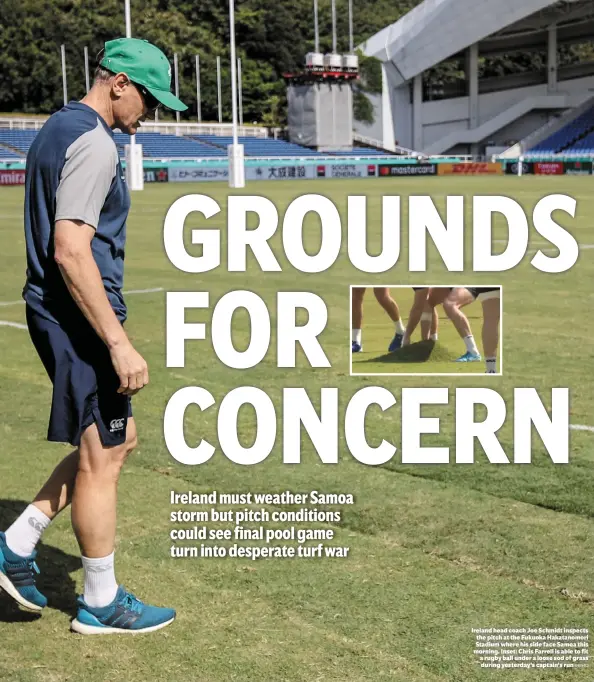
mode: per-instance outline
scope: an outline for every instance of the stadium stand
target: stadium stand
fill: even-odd
[[[143,156],[150,158],[196,158],[223,157],[227,155],[226,149],[202,143],[187,137],[157,133],[137,133],[136,138],[137,143],[143,145]],[[122,133],[114,133],[116,144],[121,155],[124,156],[124,145],[129,144],[130,136]]]
[[[347,151],[333,152],[317,152],[316,150],[283,140],[250,138],[241,136],[237,141],[244,146],[245,155],[251,157],[309,157],[332,156],[384,156],[391,154],[375,148],[360,146]],[[232,144],[233,138],[229,136],[210,136],[192,136],[193,138],[209,144],[218,146],[226,150],[227,145]]]
[[[594,140],[592,134],[594,130],[594,107],[590,107],[576,118],[571,121],[565,126],[537,144],[526,152],[525,156],[528,158],[540,156],[544,154],[549,155],[562,153],[566,155],[574,152],[582,155],[593,154]]]
[[[5,161],[23,160],[24,156],[16,153],[12,150],[1,144],[0,145],[0,160]]]
[[[171,134],[149,132],[136,134],[136,142],[142,145],[144,158],[219,158],[227,156],[227,147],[233,140],[231,136],[200,135],[186,136],[178,136]],[[365,146],[357,147],[347,151],[321,153],[309,148],[282,140],[248,137],[240,137],[239,142],[244,145],[246,156],[275,158],[288,157],[355,156],[387,156],[388,152]],[[0,159],[20,159],[19,151],[25,156],[38,131],[32,130],[0,129]],[[120,156],[124,156],[125,146],[130,140],[130,135],[117,132],[113,134]]]
[[[33,140],[37,134],[37,130],[22,130],[0,129],[0,145],[6,145],[25,154],[27,153]],[[22,158],[17,155],[16,154],[17,158]]]
[[[354,122],[357,133],[378,141],[383,148],[392,149],[395,144],[428,155],[470,155],[487,158],[505,154],[514,146],[516,158],[527,150],[549,153],[569,148],[588,133],[587,129],[569,130],[540,147],[540,135],[524,147],[524,141],[552,120],[584,105],[594,92],[594,62],[587,55],[569,65],[560,47],[590,43],[594,32],[594,0],[514,0],[506,3],[489,0],[423,0],[397,21],[367,39],[360,47],[364,54],[379,59],[383,65],[382,93],[368,96],[375,110],[374,123]],[[447,78],[445,84],[431,84],[426,72],[439,65],[455,66],[458,75]],[[508,73],[482,72],[479,65],[503,54],[514,68]],[[545,64],[532,58],[526,67],[515,63],[517,56],[538,53],[544,56]],[[543,136],[549,138],[552,129]]]
[[[282,140],[241,137],[237,141],[244,146],[244,152],[246,156],[255,157],[301,157],[310,156],[315,157],[327,155],[321,154],[312,149]],[[232,144],[233,138],[229,136],[219,136],[210,135],[206,136],[191,136],[195,139],[224,150],[226,154],[227,145]]]

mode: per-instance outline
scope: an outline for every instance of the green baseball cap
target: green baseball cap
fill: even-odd
[[[177,111],[185,111],[188,107],[170,91],[171,85],[171,66],[166,56],[160,49],[145,40],[130,38],[121,38],[105,42],[105,50],[100,65],[106,69],[115,73],[125,73],[131,81],[143,86],[160,102],[167,108]]]

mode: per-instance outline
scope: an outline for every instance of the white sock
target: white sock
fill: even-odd
[[[487,358],[486,359],[486,369],[488,373],[496,373],[496,358],[494,357],[489,357]]]
[[[6,542],[10,550],[22,557],[27,557],[31,555],[40,539],[43,532],[49,525],[51,521],[47,516],[34,505],[30,504],[25,510],[6,531]]]
[[[362,330],[360,329],[352,329],[352,342],[355,342],[361,345],[362,334]]]
[[[114,599],[118,589],[118,585],[115,578],[114,563],[114,555],[113,551],[110,555],[102,558],[93,558],[81,557],[84,571],[84,592],[83,596],[85,603],[92,607],[104,607],[111,603]]]
[[[473,335],[469,335],[463,339],[466,346],[467,352],[475,354],[479,354],[479,352],[474,339]]]
[[[433,341],[437,341],[438,339],[438,335],[437,333],[430,335],[430,340]]]
[[[395,322],[395,328],[397,333],[400,334],[404,334],[406,329],[403,324],[401,319],[399,319],[399,320]]]
[[[410,344],[410,337],[405,333],[403,337],[402,346],[406,346]]]

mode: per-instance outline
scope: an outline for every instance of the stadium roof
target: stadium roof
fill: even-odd
[[[362,44],[365,54],[376,57],[383,62],[390,62],[395,68],[396,74],[392,74],[395,84],[408,81],[429,68],[460,52],[474,43],[480,43],[480,55],[491,54],[519,49],[525,50],[546,48],[548,27],[557,23],[559,42],[574,42],[591,39],[594,34],[594,0],[426,0],[392,25],[386,27]]]

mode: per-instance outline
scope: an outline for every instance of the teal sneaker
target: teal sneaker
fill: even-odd
[[[36,552],[24,558],[16,554],[7,546],[5,532],[0,532],[0,588],[13,598],[19,605],[34,611],[41,611],[47,604],[47,599],[36,587],[36,576],[40,572],[35,562]]]
[[[466,352],[465,354],[458,358],[455,362],[478,362],[482,360],[482,358],[480,354],[473,353],[469,352]]]
[[[77,617],[71,622],[71,630],[77,633],[87,635],[124,634],[136,634],[153,632],[167,626],[175,619],[176,613],[173,609],[157,607],[145,604],[124,588],[120,586],[112,603],[104,607],[89,607],[81,596],[78,600],[78,610]]]

